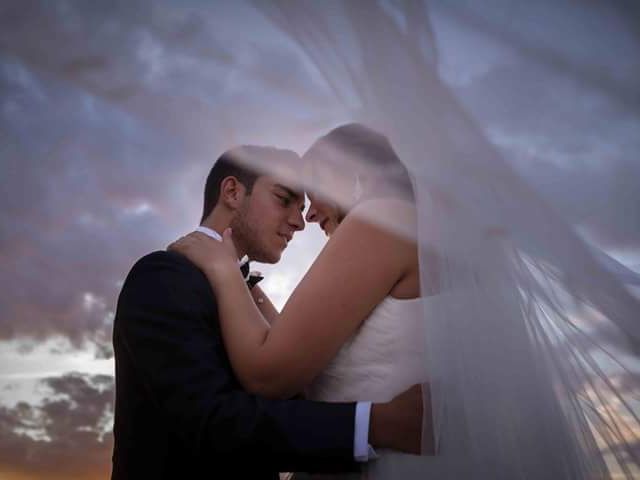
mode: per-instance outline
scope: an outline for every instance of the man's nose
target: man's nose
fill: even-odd
[[[302,213],[299,209],[295,209],[289,219],[289,224],[295,228],[295,230],[303,230],[305,227],[305,222]]]

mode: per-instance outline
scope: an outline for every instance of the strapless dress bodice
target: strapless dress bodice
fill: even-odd
[[[337,402],[364,400],[379,402],[387,401],[413,384],[425,381],[427,377],[423,320],[424,316],[423,299],[398,299],[388,296],[376,307],[353,335],[342,347],[337,355],[324,371],[314,380],[307,392],[308,399]]]

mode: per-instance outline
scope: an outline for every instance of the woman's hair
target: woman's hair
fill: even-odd
[[[315,142],[304,155],[303,159],[308,161],[312,164],[319,162],[333,163],[340,169],[340,157],[351,159],[355,170],[361,170],[368,181],[362,194],[361,199],[383,196],[394,194],[413,201],[413,190],[410,178],[406,167],[401,161],[393,149],[390,142],[386,136],[360,123],[350,123],[335,128]]]

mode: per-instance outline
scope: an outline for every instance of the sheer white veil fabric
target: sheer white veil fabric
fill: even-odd
[[[630,478],[638,474],[640,422],[635,413],[633,391],[640,386],[636,360],[640,343],[639,304],[622,283],[596,260],[593,250],[513,171],[438,76],[437,53],[427,11],[420,2],[360,2],[257,1],[253,4],[306,52],[351,117],[386,134],[412,175],[418,213],[422,279],[436,275],[439,293],[425,300],[426,345],[439,464],[438,478],[517,479],[609,478],[614,470]],[[425,457],[425,476],[432,459]]]

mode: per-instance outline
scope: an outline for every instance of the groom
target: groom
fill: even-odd
[[[112,480],[152,478],[156,479],[191,478],[278,478],[277,471],[337,472],[357,470],[359,462],[368,461],[371,446],[414,452],[418,451],[421,420],[421,394],[415,387],[385,404],[354,403],[330,404],[297,399],[272,400],[251,395],[243,391],[231,368],[221,337],[215,300],[205,275],[185,258],[172,251],[159,251],[145,256],[134,265],[123,286],[118,302],[113,335],[116,366],[116,397]],[[214,165],[206,182],[204,208],[200,230],[214,237],[229,225],[233,228],[235,244],[240,254],[262,262],[276,263],[296,231],[303,230],[304,194],[291,183],[302,162],[294,152],[274,148],[247,146],[225,152]],[[255,286],[254,297],[268,319],[271,306]]]

